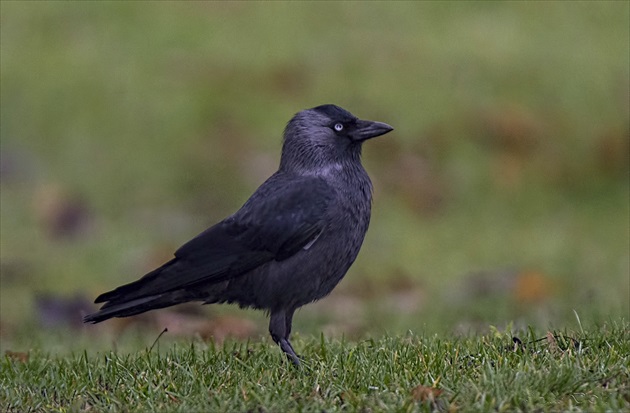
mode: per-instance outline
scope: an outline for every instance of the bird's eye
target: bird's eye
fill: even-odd
[[[343,124],[339,123],[336,123],[334,126],[335,131],[339,132],[343,130],[344,127]]]

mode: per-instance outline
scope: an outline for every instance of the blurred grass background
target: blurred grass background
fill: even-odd
[[[1,130],[0,335],[2,347],[102,344],[101,333],[120,334],[126,325],[114,323],[82,328],[79,313],[96,307],[88,304],[97,294],[133,280],[168,259],[174,250],[201,230],[235,211],[278,165],[283,126],[296,111],[325,103],[337,103],[360,117],[391,123],[396,131],[364,146],[364,163],[374,182],[375,196],[371,228],[356,264],[330,297],[297,313],[294,330],[302,334],[361,336],[415,331],[468,333],[508,324],[563,327],[576,324],[574,312],[592,323],[630,315],[629,213],[630,10],[628,2],[400,2],[340,3],[230,2],[1,2]],[[183,336],[265,335],[264,314],[216,306],[207,309]],[[152,318],[151,339],[168,322]],[[188,318],[173,323],[187,326]]]

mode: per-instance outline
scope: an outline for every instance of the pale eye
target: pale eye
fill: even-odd
[[[343,130],[344,126],[340,123],[336,123],[334,126],[335,131],[339,132]]]

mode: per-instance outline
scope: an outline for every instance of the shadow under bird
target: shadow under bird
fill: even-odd
[[[329,104],[298,112],[286,126],[279,169],[263,183],[237,212],[201,233],[176,251],[173,259],[135,281],[98,296],[94,302],[104,303],[98,311],[83,318],[84,322],[97,323],[113,317],[125,317],[190,301],[199,301],[204,304],[219,303],[236,303],[241,306],[265,310],[270,314],[269,333],[294,364],[299,365],[299,360],[289,340],[294,312],[301,306],[320,299],[330,293],[346,273],[358,254],[370,221],[372,188],[370,179],[361,163],[361,148],[364,141],[393,131],[392,127],[384,123],[359,119],[340,107]]]

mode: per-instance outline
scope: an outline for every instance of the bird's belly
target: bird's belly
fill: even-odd
[[[303,250],[288,259],[281,261],[272,261],[237,279],[230,281],[225,295],[231,298],[226,301],[239,303],[241,306],[272,310],[276,308],[296,308],[319,299],[329,294],[344,276],[358,254],[360,243],[349,242],[344,245],[338,240],[332,240],[323,237],[307,250]]]

